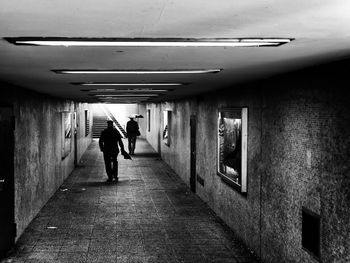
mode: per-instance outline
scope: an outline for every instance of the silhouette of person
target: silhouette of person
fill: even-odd
[[[102,131],[99,141],[99,145],[100,149],[103,153],[106,171],[108,178],[107,182],[112,182],[113,178],[118,182],[118,164],[117,157],[119,153],[118,143],[123,154],[124,150],[124,146],[121,139],[122,138],[119,132],[113,125],[113,121],[109,120],[107,123],[107,128]]]
[[[127,132],[128,144],[129,154],[132,155],[134,155],[134,153],[136,145],[136,137],[140,135],[138,123],[132,117],[128,117],[131,119],[127,122],[126,130]]]

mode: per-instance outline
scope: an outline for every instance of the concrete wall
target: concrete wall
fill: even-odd
[[[262,164],[261,175],[262,179],[262,220],[261,233],[263,258],[268,262],[280,261],[291,262],[311,262],[316,261],[301,249],[301,207],[303,206],[321,216],[321,258],[323,262],[350,262],[350,216],[350,176],[349,172],[350,166],[349,158],[350,154],[350,95],[343,83],[347,75],[344,69],[348,67],[348,64],[333,64],[327,67],[321,67],[301,73],[279,78],[274,81],[274,85],[267,88],[268,82],[263,87],[266,92],[263,97],[262,120]]]
[[[190,174],[190,134],[189,119],[192,114],[197,114],[197,156],[196,169],[199,176],[204,179],[204,186],[197,183],[197,193],[237,234],[264,262],[318,262],[301,246],[301,210],[304,206],[321,217],[321,262],[350,262],[350,197],[349,193],[350,185],[350,95],[342,81],[346,81],[348,62],[342,62],[293,73],[252,84],[232,88],[188,100],[146,105],[145,110],[151,109],[151,132],[147,133],[147,139],[153,147],[160,152],[162,157],[179,175],[188,185]],[[218,109],[228,107],[248,107],[248,194],[244,196],[222,181],[216,173],[217,147],[217,123]],[[172,110],[171,143],[169,147],[160,140],[163,116],[162,111],[168,109]]]
[[[141,134],[140,138],[145,138],[147,133],[147,126],[146,109],[146,105],[141,105],[141,103],[138,107],[137,112],[141,114],[141,112],[146,114],[142,114],[142,116],[145,118],[140,118],[136,119],[138,123],[140,132]]]
[[[75,111],[77,114],[77,160],[75,161],[79,162],[79,161],[86,150],[87,148],[90,144],[92,140],[92,136],[93,114],[93,110],[91,104],[83,103],[75,103]],[[86,126],[85,117],[85,113],[86,109],[89,113],[88,120],[89,131],[88,135],[86,135],[85,130],[85,124]]]
[[[13,94],[13,98],[6,103],[13,106],[15,121],[14,177],[15,183],[15,222],[17,225],[17,238],[21,235],[25,228],[72,171],[74,168],[75,154],[74,143],[71,144],[72,148],[68,156],[62,159],[62,130],[61,111],[77,112],[77,135],[78,145],[76,154],[78,162],[91,140],[91,134],[85,137],[85,109],[89,109],[89,105],[80,103],[55,99],[19,88],[13,87],[9,85],[1,84],[1,87],[9,91]],[[91,132],[92,119],[90,122],[90,130]],[[73,141],[74,135],[71,136]]]

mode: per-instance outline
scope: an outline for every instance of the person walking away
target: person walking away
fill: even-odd
[[[127,133],[128,143],[129,154],[132,155],[134,155],[136,144],[136,137],[140,135],[138,123],[135,121],[133,117],[129,117],[130,119],[127,123],[126,129]]]
[[[125,152],[123,143],[121,138],[122,138],[119,132],[113,125],[113,121],[109,120],[107,123],[107,128],[102,131],[99,141],[99,145],[100,149],[103,153],[106,171],[108,178],[107,182],[112,182],[114,177],[116,183],[118,180],[118,164],[117,157],[119,153],[118,143],[122,153]]]

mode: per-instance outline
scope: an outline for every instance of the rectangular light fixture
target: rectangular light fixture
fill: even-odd
[[[129,88],[125,89],[82,89],[80,90],[84,92],[95,93],[123,93],[128,92],[132,93],[145,92],[166,92],[174,90],[172,89],[156,89],[146,88],[142,88],[132,89]]]
[[[290,38],[78,38],[56,37],[19,37],[15,38],[9,37],[3,38],[12,44],[19,45],[44,46],[85,47],[274,47],[288,43],[294,39]]]
[[[145,101],[100,101],[96,103],[112,104],[136,104],[144,102]]]
[[[103,100],[108,100],[106,99],[111,100],[143,100],[152,98],[150,97],[134,97],[130,96],[120,97],[106,96],[102,96],[104,97],[95,97],[96,99]]]
[[[138,103],[143,102],[148,100],[98,100],[99,102],[103,102],[118,103],[122,102],[125,103]]]
[[[155,97],[160,95],[158,94],[92,94],[89,96],[102,97]]]
[[[96,99],[103,100],[143,100],[151,98],[149,97],[113,97],[107,96],[109,97],[96,97]]]
[[[134,102],[141,101],[146,101],[149,99],[147,98],[136,99],[130,98],[120,99],[106,98],[104,99],[98,99],[98,101],[112,101],[116,102],[121,101],[136,101]]]
[[[150,98],[126,98],[122,99],[110,98],[98,98],[98,101],[112,101],[116,102],[121,101],[132,101],[136,102],[141,101],[145,101],[149,99]]]
[[[137,70],[139,69],[129,70],[125,69],[121,70],[115,70],[117,69],[109,70],[101,70],[89,69],[81,70],[63,69],[60,69],[56,70],[51,70],[54,72],[58,74],[196,74],[217,73],[223,70],[221,69],[185,69],[163,70]]]
[[[146,101],[99,101],[96,103],[112,104],[136,104],[143,103]]]
[[[74,85],[89,86],[179,86],[188,84],[186,83],[116,83],[98,82],[83,82],[79,83],[70,83]]]
[[[147,101],[147,99],[136,99],[138,100],[132,99],[117,100],[113,99],[100,99],[97,101],[106,102],[132,102],[136,103],[138,102]]]

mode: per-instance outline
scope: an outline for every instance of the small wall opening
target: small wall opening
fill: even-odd
[[[87,110],[85,110],[85,137],[87,137],[89,135],[90,131],[90,112]]]
[[[320,257],[320,216],[314,213],[308,209],[304,207],[302,209],[302,245],[303,249],[304,249],[317,259],[321,258]]]

